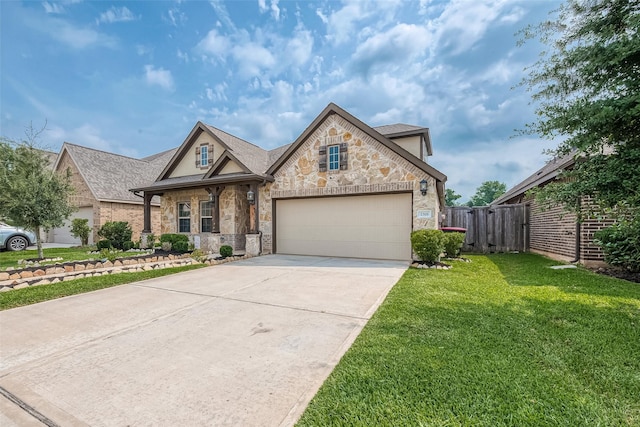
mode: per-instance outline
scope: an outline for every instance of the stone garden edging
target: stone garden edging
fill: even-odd
[[[119,259],[112,261],[99,261],[93,260],[61,263],[44,266],[30,267],[5,271],[0,271],[0,292],[4,292],[34,286],[46,285],[88,277],[92,277],[104,275],[147,271],[166,268],[197,264],[214,265],[221,264],[237,260],[249,258],[249,255],[235,256],[219,259],[209,256],[200,261],[191,258],[190,254],[180,255],[151,255]]]

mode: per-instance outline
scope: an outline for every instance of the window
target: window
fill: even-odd
[[[191,210],[190,203],[178,203],[178,232],[185,232],[190,233],[190,220]]]
[[[339,170],[340,168],[340,146],[338,145],[333,145],[328,147],[329,153],[328,158],[329,156],[329,160],[328,162],[329,166],[328,170]]]
[[[201,146],[200,153],[200,163],[202,166],[203,167],[207,165],[208,165],[208,146],[204,145],[206,146]]]
[[[202,201],[200,204],[200,209],[201,225],[200,232],[203,233],[212,232],[212,209],[213,203],[209,201]]]

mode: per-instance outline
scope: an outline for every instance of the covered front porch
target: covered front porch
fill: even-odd
[[[217,253],[222,245],[230,245],[236,253],[243,251],[250,255],[258,255],[262,252],[259,228],[259,194],[258,187],[267,183],[263,177],[248,180],[245,174],[241,180],[234,180],[227,176],[225,179],[216,178],[189,184],[179,183],[166,183],[160,188],[148,188],[136,190],[144,199],[144,225],[142,243],[146,243],[146,236],[151,233],[151,198],[156,195],[161,197],[161,233],[175,233],[186,234],[195,249],[199,249],[207,253]]]

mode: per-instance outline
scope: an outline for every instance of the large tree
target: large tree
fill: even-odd
[[[488,206],[496,199],[506,192],[506,185],[498,181],[484,181],[476,190],[476,192],[472,198],[467,202],[467,206]]]
[[[555,19],[527,28],[524,32],[525,38],[537,38],[550,47],[529,70],[529,75],[523,82],[533,93],[533,99],[537,106],[537,121],[528,125],[526,131],[550,139],[564,139],[555,152],[558,156],[572,154],[576,159],[575,166],[564,172],[556,182],[543,188],[538,194],[538,199],[546,204],[562,204],[577,213],[581,213],[580,199],[590,195],[598,211],[637,217],[640,204],[640,5],[637,0],[568,0],[556,12]]]
[[[18,142],[2,137],[0,141],[0,196],[0,218],[6,218],[16,225],[34,231],[37,237],[38,257],[43,258],[42,244],[40,235],[41,231],[61,226],[63,222],[74,210],[68,201],[68,196],[73,192],[69,171],[65,174],[56,174],[50,166],[49,159],[45,153],[37,147],[37,141],[44,128],[37,132],[30,125],[25,132],[26,139]]]
[[[445,206],[456,206],[458,205],[457,200],[461,198],[462,196],[458,194],[452,189],[447,188],[446,190],[445,197]]]

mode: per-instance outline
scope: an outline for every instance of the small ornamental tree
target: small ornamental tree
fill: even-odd
[[[36,131],[31,124],[25,132],[26,139],[18,142],[4,137],[0,138],[0,218],[6,218],[10,220],[16,225],[34,231],[37,239],[38,257],[44,258],[41,237],[41,231],[62,226],[65,219],[69,217],[74,209],[68,200],[73,191],[71,183],[71,172],[67,169],[64,173],[56,174],[51,167],[47,154],[36,146],[39,136],[46,128]]]
[[[91,232],[91,228],[88,225],[88,219],[76,218],[72,220],[72,223],[70,229],[72,236],[81,240],[81,246],[88,246],[89,233]]]
[[[428,229],[430,230],[420,230],[412,232],[411,237],[411,241],[412,249],[421,260],[427,262],[434,263],[439,261],[441,255],[444,250],[444,243],[445,239],[444,234],[441,230]]]

